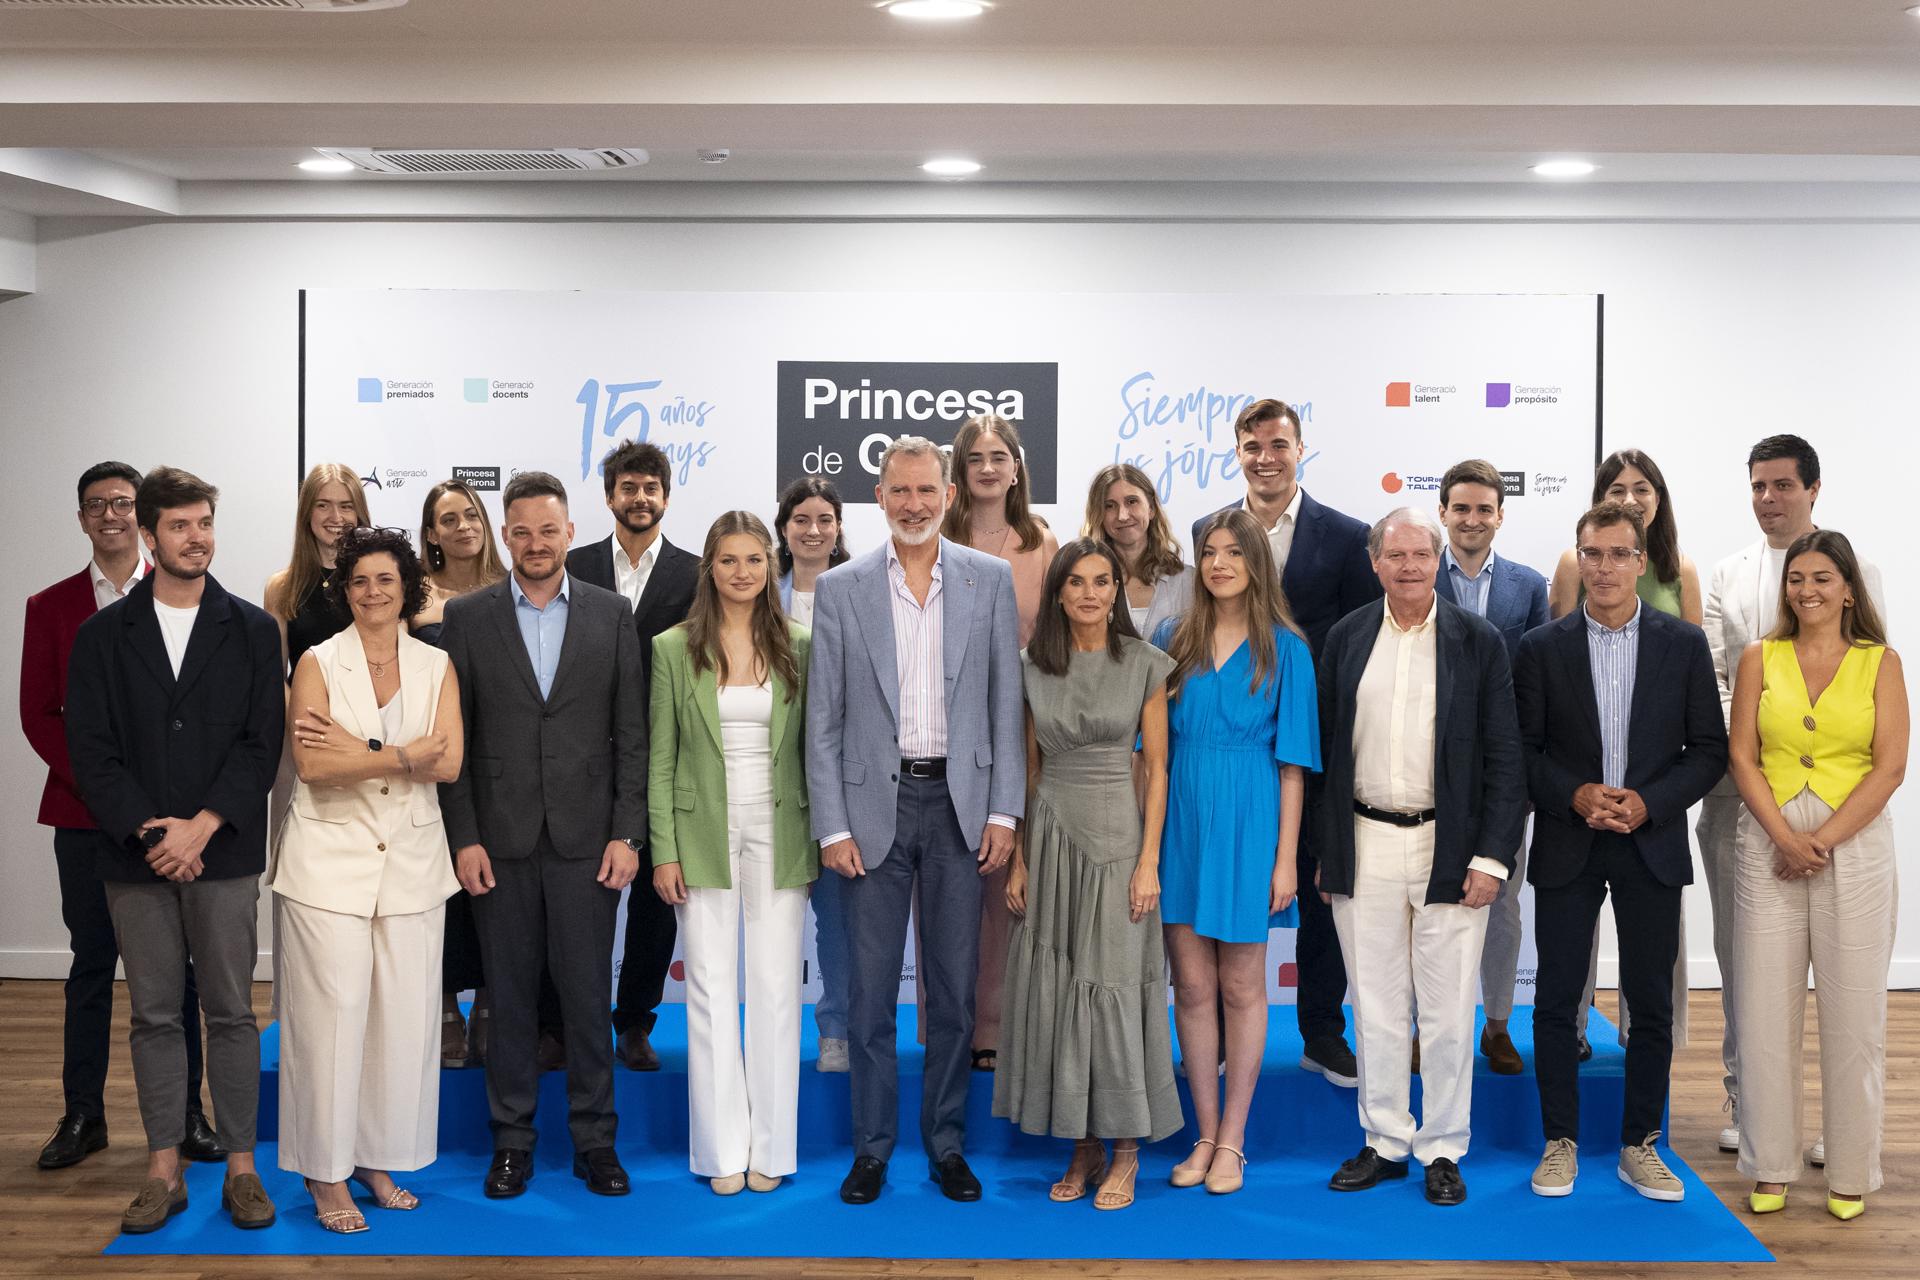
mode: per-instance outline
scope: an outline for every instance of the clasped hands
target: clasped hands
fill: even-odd
[[[1572,808],[1591,828],[1625,834],[1635,830],[1646,822],[1648,813],[1645,803],[1634,789],[1608,787],[1598,783],[1588,783],[1578,787],[1572,798]]]
[[[1786,842],[1775,839],[1774,875],[1783,881],[1810,878],[1830,866],[1833,842],[1823,839],[1819,833],[1789,832]]]
[[[169,880],[182,883],[194,880],[205,871],[202,856],[209,839],[219,830],[223,820],[208,810],[203,810],[193,817],[152,818],[141,824],[140,833],[156,830],[164,832],[164,839],[145,851],[145,861],[155,873]]]

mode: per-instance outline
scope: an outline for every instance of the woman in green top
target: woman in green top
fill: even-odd
[[[1652,608],[1700,626],[1704,618],[1703,598],[1695,565],[1679,550],[1676,521],[1667,483],[1652,459],[1637,449],[1622,449],[1608,456],[1596,470],[1592,494],[1592,504],[1613,500],[1640,507],[1647,533],[1646,565],[1636,585],[1638,596]],[[1580,581],[1574,552],[1570,547],[1562,556],[1553,576],[1549,602],[1551,617],[1560,618],[1580,604]]]
[[[818,852],[809,835],[802,735],[809,632],[787,620],[780,608],[772,537],[756,515],[734,510],[714,521],[705,542],[688,620],[654,638],[649,783],[649,825],[654,890],[676,909],[683,954],[689,1039],[690,1168],[719,1194],[771,1190],[795,1170],[803,944],[808,889],[819,873]],[[738,995],[744,922],[747,1053],[743,1052]]]

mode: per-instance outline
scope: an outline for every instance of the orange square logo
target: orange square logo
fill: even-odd
[[[1411,382],[1392,382],[1386,385],[1385,398],[1386,407],[1409,407],[1411,403]]]

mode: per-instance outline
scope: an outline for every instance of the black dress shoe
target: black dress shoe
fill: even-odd
[[[1358,1071],[1356,1058],[1342,1036],[1317,1037],[1306,1044],[1298,1065],[1303,1069],[1320,1074],[1332,1083],[1345,1088],[1358,1088]]]
[[[83,1161],[87,1156],[108,1146],[107,1128],[103,1117],[85,1117],[69,1113],[61,1118],[53,1133],[41,1150],[37,1162],[39,1169],[51,1170],[69,1167]]]
[[[483,1184],[483,1192],[487,1198],[501,1199],[517,1197],[524,1192],[533,1172],[530,1149],[501,1148],[495,1151]]]
[[[1369,1189],[1384,1181],[1404,1179],[1408,1173],[1407,1162],[1395,1162],[1382,1159],[1374,1148],[1366,1146],[1354,1157],[1343,1163],[1329,1181],[1330,1189],[1343,1192]]]
[[[190,1161],[213,1163],[226,1161],[229,1153],[221,1144],[214,1129],[208,1123],[203,1113],[191,1110],[186,1117],[186,1135],[179,1148],[180,1154]]]
[[[959,1202],[972,1202],[980,1200],[982,1195],[981,1185],[970,1169],[962,1155],[956,1152],[929,1163],[930,1177],[939,1184],[942,1192],[948,1199]]]
[[[631,1027],[619,1034],[616,1049],[618,1058],[622,1065],[633,1071],[653,1072],[661,1069],[661,1060],[651,1045],[647,1031],[638,1027]]]
[[[1583,1064],[1593,1058],[1593,1049],[1586,1035],[1580,1034],[1577,1040],[1577,1060]]]
[[[575,1155],[573,1163],[573,1176],[585,1180],[590,1191],[596,1194],[608,1196],[624,1196],[630,1193],[630,1183],[627,1172],[618,1161],[613,1148],[609,1146],[580,1152]]]
[[[840,1188],[840,1197],[845,1203],[857,1205],[872,1203],[878,1196],[884,1184],[887,1166],[885,1162],[870,1156],[858,1156]]]
[[[1450,1206],[1462,1204],[1468,1195],[1456,1162],[1447,1158],[1438,1158],[1425,1167],[1425,1196],[1430,1203],[1443,1206]]]

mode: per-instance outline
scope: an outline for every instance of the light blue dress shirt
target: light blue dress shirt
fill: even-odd
[[[1594,620],[1583,605],[1593,685],[1602,742],[1603,785],[1613,788],[1624,787],[1631,708],[1637,668],[1637,647],[1643,602],[1636,601],[1636,610],[1628,622],[1613,630]]]
[[[1478,577],[1469,577],[1460,566],[1448,545],[1442,552],[1442,572],[1448,574],[1455,603],[1474,612],[1482,618],[1486,618],[1496,554],[1490,549]]]
[[[558,595],[543,609],[535,605],[523,591],[516,577],[510,574],[509,579],[516,609],[516,618],[543,700],[549,696],[564,642],[570,606],[570,579],[563,569]]]

